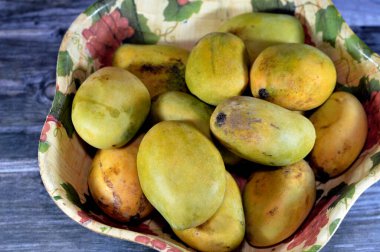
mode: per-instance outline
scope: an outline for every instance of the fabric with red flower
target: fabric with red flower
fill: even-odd
[[[287,247],[287,250],[290,250],[298,246],[304,242],[304,247],[308,247],[316,243],[318,234],[323,227],[326,226],[329,220],[327,213],[329,206],[340,196],[335,195],[328,199],[324,199],[326,198],[321,199],[310,214],[305,222],[302,227],[294,237],[293,239]]]
[[[84,224],[90,221],[91,221],[91,217],[88,214],[88,213],[82,210],[78,211],[77,213],[80,218],[79,222],[82,224]]]
[[[367,140],[364,149],[368,149],[372,147],[374,145],[379,142],[380,138],[380,91],[375,91],[377,92],[372,92],[371,95],[370,100],[365,103],[364,106],[365,112],[366,110],[368,125],[368,131]]]
[[[89,28],[83,30],[82,35],[87,40],[86,45],[89,52],[94,59],[97,59],[100,64],[99,68],[100,67],[112,65],[112,58],[115,51],[121,44],[123,40],[127,38],[132,37],[135,31],[130,25],[129,27],[129,22],[127,18],[122,16],[119,10],[117,9],[107,15],[104,15]]]
[[[60,122],[53,116],[52,115],[48,115],[46,121],[46,122],[43,126],[42,131],[40,136],[40,140],[41,142],[45,142],[47,139],[47,133],[50,129],[50,125],[49,122],[54,122],[56,123],[58,128],[61,126]]]

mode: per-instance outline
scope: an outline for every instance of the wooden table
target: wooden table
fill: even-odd
[[[0,251],[152,251],[142,246],[99,235],[88,230],[69,219],[52,201],[41,183],[37,159],[37,146],[41,128],[50,107],[54,93],[56,60],[58,48],[65,31],[78,14],[91,4],[93,0],[83,0],[79,1],[63,0],[46,1],[42,0],[0,0],[0,202]],[[380,182],[365,192],[354,205],[336,233],[323,251],[380,251]],[[356,33],[375,51],[380,53],[380,0],[359,0],[353,1],[335,0],[337,7]]]

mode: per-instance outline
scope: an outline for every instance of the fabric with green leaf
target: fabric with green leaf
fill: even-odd
[[[371,171],[377,167],[380,163],[380,152],[375,153],[372,157],[371,155],[370,159],[371,159],[373,163],[371,169],[370,167],[370,171]]]
[[[346,47],[347,51],[352,57],[354,59],[359,62],[360,62],[364,59],[366,59],[370,58],[373,53],[373,51],[356,35],[354,34],[349,37],[345,39],[344,46]]]
[[[105,13],[109,13],[110,11],[110,7],[116,4],[116,0],[99,0],[93,4],[84,11],[83,13],[92,18],[93,22],[95,22],[99,20]]]
[[[194,13],[198,13],[201,7],[202,3],[201,1],[197,1],[189,2],[183,5],[181,5],[175,0],[171,0],[167,1],[169,2],[165,9],[164,8],[164,13],[165,21],[184,21],[190,18]]]
[[[251,3],[254,11],[261,12],[266,12],[283,13],[294,14],[296,8],[294,2],[290,1],[286,1],[286,3],[282,3],[284,2],[280,0],[251,0]]]
[[[44,153],[47,151],[50,146],[48,142],[41,142],[40,140],[38,148],[39,152]]]
[[[72,71],[73,66],[73,62],[71,57],[68,51],[61,51],[58,53],[57,66],[57,75],[60,76],[65,76],[69,75]]]
[[[333,6],[331,5],[324,9],[320,9],[316,14],[316,31],[318,32],[322,32],[322,40],[328,43],[332,46],[335,47],[336,39],[341,30],[344,21],[337,9]]]
[[[321,245],[313,245],[310,249],[302,251],[305,252],[315,252],[319,251],[322,247]]]
[[[331,223],[329,226],[329,234],[332,235],[335,231],[339,224],[341,220],[342,219],[338,218],[336,219],[332,222]]]
[[[71,115],[72,103],[74,98],[74,94],[68,94],[66,95],[61,92],[58,90],[55,95],[50,113],[52,115],[59,121],[61,122],[65,129],[69,137],[71,138],[74,132],[74,127],[71,119]]]

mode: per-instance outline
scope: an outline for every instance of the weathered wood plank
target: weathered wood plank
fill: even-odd
[[[10,133],[0,132],[0,160],[5,159],[11,160],[26,159],[24,158],[32,159],[37,157],[38,145],[39,138],[40,134],[39,131],[35,132],[28,132],[23,129],[17,132],[14,131]]]
[[[348,24],[355,26],[378,26],[380,22],[380,0],[357,0],[353,1],[341,0],[333,0],[335,5],[342,15]]]
[[[0,60],[0,126],[17,126],[42,125],[51,104],[51,99],[54,92],[56,59],[58,51],[63,35],[76,16],[91,4],[92,0],[78,1],[31,1],[8,1],[0,0],[0,7]]]
[[[38,170],[33,172],[5,173],[0,174],[0,216],[0,243],[1,251],[81,251],[85,252],[92,251],[154,251],[143,246],[128,242],[104,236],[89,231],[74,222],[65,215],[54,203],[50,198],[44,188],[41,182]]]

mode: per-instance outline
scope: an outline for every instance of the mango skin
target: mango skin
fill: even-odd
[[[354,161],[360,153],[366,141],[368,129],[366,114],[361,104],[357,98],[351,94],[346,92],[334,92],[327,101],[310,116],[310,120],[313,124],[316,130],[316,142],[310,156],[311,161],[311,165],[318,177],[333,177],[338,175],[345,171]]]
[[[270,170],[266,170],[254,171],[246,185],[243,194],[243,202],[246,219],[246,236],[247,240],[251,245],[260,247],[273,245],[278,243],[287,238],[295,232],[306,218],[313,206],[316,198],[316,193],[315,180],[313,172],[309,165],[303,159],[295,164]]]
[[[203,133],[210,139],[212,139],[210,129],[209,122],[213,109],[213,108],[190,94],[177,91],[169,91],[156,96],[152,101],[150,119],[152,124],[159,123],[157,122],[172,120],[183,121],[191,123],[199,130]],[[216,142],[215,143],[216,147],[218,148],[225,164],[231,165],[235,165],[242,159],[228,150],[222,145]]]
[[[217,106],[210,119],[210,127],[213,134],[220,142],[237,155],[245,159],[261,164],[273,166],[281,166],[290,164],[301,160],[312,150],[315,140],[315,131],[311,122],[305,117],[299,114],[281,107],[277,105],[257,98],[241,96],[237,96],[226,100]]]
[[[303,28],[299,20],[292,16],[283,14],[260,13],[255,12],[251,13],[246,13],[231,18],[223,23],[219,30],[221,32],[229,32],[241,38],[245,43],[249,56],[251,64],[263,50],[270,46],[285,43],[304,43],[304,33]]]
[[[210,33],[203,37],[198,42],[193,48],[188,59],[185,76],[187,85],[191,93],[203,101],[212,105],[216,105],[225,99],[234,96],[242,94],[246,87],[248,82],[248,75],[247,58],[245,46],[242,40],[236,36],[228,33]]]
[[[210,140],[199,131],[191,124],[179,121],[163,121],[152,127],[146,134],[139,148],[137,159],[138,176],[144,193],[153,206],[154,206],[172,227],[179,230],[183,230],[197,226],[205,222],[215,213],[222,203],[226,186],[225,169],[222,157]]]
[[[169,91],[161,94],[152,101],[151,110],[151,120],[155,123],[162,121],[175,120],[190,122],[191,123],[208,137],[210,138],[209,119],[213,111],[212,107],[206,104],[195,97],[189,94],[177,91]]]
[[[188,57],[189,51],[185,49],[173,46],[165,45],[142,45],[124,44],[115,52],[113,60],[113,66],[119,67],[128,70],[139,78],[147,88],[152,98],[153,97],[167,91],[174,90],[185,92],[188,92],[185,81],[185,70]]]
[[[226,174],[226,190],[222,204],[215,214],[208,220],[199,226],[193,228],[182,230],[173,229],[174,233],[184,242],[199,251],[230,251],[236,248],[243,241],[245,233],[245,221],[241,195],[239,188],[234,179],[227,171]]]
[[[303,44],[283,44],[269,47],[260,54],[252,66],[250,73],[251,81],[250,85],[252,94],[255,97],[261,98],[291,110],[298,110],[303,111],[312,109],[317,107],[324,103],[334,90],[336,83],[337,76],[335,66],[330,58],[317,48]]]
[[[152,206],[146,198],[143,193],[139,182],[137,173],[136,160],[138,148],[144,135],[140,135],[123,148],[103,150],[98,150],[93,160],[88,180],[89,189],[94,200],[97,204],[107,215],[116,220],[121,222],[136,221],[144,218],[150,214],[153,210]]]
[[[139,79],[128,71],[114,67],[105,67],[90,75],[81,85],[77,91],[73,101],[71,118],[75,129],[79,136],[89,144],[99,149],[105,149],[121,147],[133,138],[145,120],[150,110],[150,97],[147,89]]]

